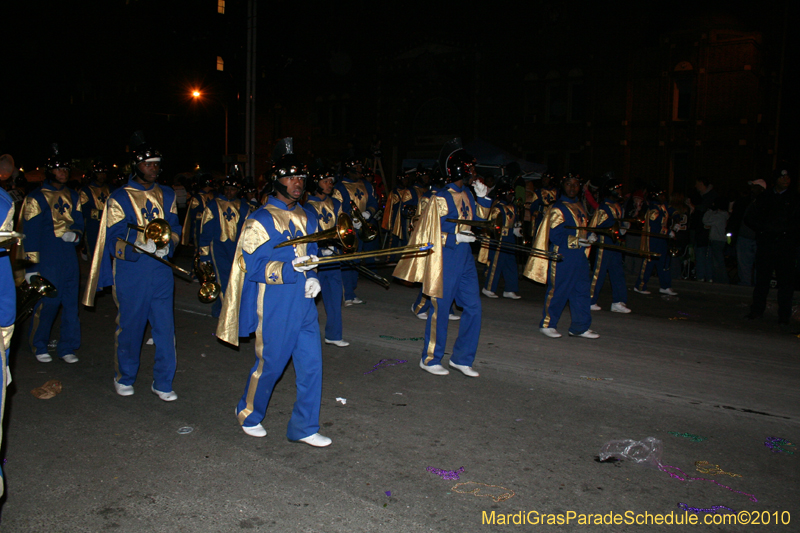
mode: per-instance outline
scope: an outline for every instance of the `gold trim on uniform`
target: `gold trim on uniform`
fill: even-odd
[[[254,219],[248,219],[245,223],[243,229],[242,234],[239,240],[242,246],[242,250],[249,254],[253,254],[258,247],[270,240],[269,234],[260,222]]]
[[[342,183],[347,190],[352,201],[356,203],[357,208],[362,212],[366,211],[367,209],[368,192],[366,186],[360,181],[355,182],[342,181]],[[357,191],[361,191],[362,195],[360,199],[355,193]]]
[[[72,209],[77,207],[72,205],[71,189],[64,187],[60,190],[42,189],[42,193],[50,208],[53,220],[54,234],[56,238],[61,238],[67,231],[72,231],[70,228],[74,222],[72,215]]]
[[[544,213],[545,220],[540,225],[534,241],[533,247],[544,250],[549,250],[549,237],[550,229],[564,223],[563,213],[558,209],[556,209],[551,206],[546,209]],[[523,271],[523,275],[539,283],[546,283],[549,269],[552,265],[548,263],[555,263],[543,258],[530,255]]]
[[[430,315],[431,321],[430,333],[427,354],[424,363],[427,364],[434,359],[437,335],[436,336],[437,329],[438,307],[437,298],[431,297],[432,310]]]
[[[263,349],[264,343],[262,326],[263,322],[263,309],[265,285],[260,283],[257,303],[258,325],[256,331],[256,336],[255,351],[258,362],[256,369],[251,375],[248,384],[248,393],[246,399],[246,407],[238,413],[237,417],[240,424],[243,424],[246,419],[254,411],[254,399],[258,384],[264,368]]]
[[[323,215],[326,211],[332,215],[326,223],[325,219],[318,216],[318,231],[323,231],[336,226],[337,221],[335,217],[333,216],[335,212],[335,206],[331,197],[333,195],[329,195],[324,200],[318,201],[308,201],[306,206],[313,208],[318,215]]]
[[[265,270],[265,277],[267,285],[279,285],[283,284],[282,273],[283,267],[285,263],[280,261],[271,261],[266,264]]]
[[[204,257],[210,255],[210,248],[209,246],[199,247],[199,255]]]
[[[221,218],[220,223],[220,242],[233,241],[237,240],[237,235],[238,223],[241,215],[239,209],[240,202],[237,200],[233,202],[218,198],[214,200],[216,201]],[[225,215],[230,207],[233,215],[229,220]],[[211,211],[207,207],[205,211]]]
[[[552,298],[553,298],[556,285],[556,261],[549,261],[548,275],[550,278],[550,289],[546,297],[544,309],[545,309],[545,314],[542,325],[543,328],[549,328],[550,322],[549,308]],[[558,246],[554,246],[554,253],[558,253]]]
[[[409,240],[409,245],[433,244],[432,252],[428,254],[414,254],[401,257],[393,273],[394,277],[412,282],[419,282],[423,284],[422,292],[432,298],[436,297],[443,298],[443,264],[442,249],[444,236],[441,231],[441,217],[446,216],[448,212],[447,200],[434,195],[435,200],[427,204]]]
[[[31,197],[27,196],[24,201],[22,208],[22,217],[24,221],[28,221],[41,213],[41,208],[38,202]]]
[[[288,231],[290,235],[287,240],[296,237],[307,235],[307,218],[306,211],[298,204],[290,211],[268,203],[265,207],[272,216],[274,227],[277,232],[281,234]],[[307,243],[295,245],[295,252],[298,257],[306,255]],[[290,224],[294,226],[295,235],[291,235]]]

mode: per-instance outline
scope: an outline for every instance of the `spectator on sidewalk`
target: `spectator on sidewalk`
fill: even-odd
[[[746,286],[752,286],[754,281],[753,276],[753,268],[755,261],[757,247],[756,244],[756,233],[746,222],[747,217],[752,216],[753,209],[758,196],[766,191],[766,181],[760,179],[748,182],[750,192],[739,227],[734,229],[736,237],[736,248],[739,285]]]
[[[727,242],[727,223],[729,216],[726,203],[723,199],[718,197],[711,205],[709,209],[703,214],[703,221],[704,227],[708,229],[709,233],[708,260],[709,258],[710,274],[709,281],[715,280],[718,283],[728,284],[728,277],[724,257],[724,249]]]

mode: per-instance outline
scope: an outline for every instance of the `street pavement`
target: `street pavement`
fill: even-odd
[[[157,531],[171,532],[262,531],[352,532],[538,530],[542,525],[497,525],[504,518],[534,520],[542,514],[618,514],[644,520],[644,513],[685,516],[679,504],[697,508],[724,506],[769,522],[761,531],[800,531],[798,496],[800,448],[786,444],[774,452],[763,443],[771,437],[800,442],[800,337],[780,331],[773,301],[763,321],[744,321],[751,289],[676,281],[677,298],[629,293],[630,315],[610,313],[610,287],[606,285],[591,327],[602,335],[596,340],[566,337],[570,314],[566,311],[558,327],[565,337],[551,340],[538,333],[545,288],[523,280],[520,301],[482,298],[483,322],[475,368],[482,375],[474,380],[455,372],[443,377],[429,375],[418,367],[425,324],[409,311],[418,289],[394,283],[389,291],[362,279],[357,293],[367,303],[343,309],[346,348],[323,345],[324,373],[320,432],[334,439],[324,450],[286,441],[285,433],[295,395],[292,364],[276,387],[264,425],[269,434],[262,439],[245,436],[232,414],[253,361],[253,342],[244,341],[238,350],[216,341],[210,308],[197,300],[198,285],[176,279],[175,315],[178,359],[176,402],[164,403],[149,391],[154,346],[144,345],[135,396],[119,397],[112,386],[116,307],[109,293],[99,298],[95,310],[81,309],[83,343],[78,364],[38,363],[24,346],[18,346],[11,360],[13,376],[6,412],[3,452],[6,489],[0,532]],[[663,443],[661,462],[685,480],[631,461],[599,462],[598,451],[609,440],[657,438]],[[549,527],[561,531],[686,531],[692,526],[619,524],[583,526],[571,515],[569,524]],[[53,379],[61,380],[63,391],[50,400],[38,400],[29,391]],[[698,473],[696,461],[706,461],[729,474]],[[747,526],[700,525],[706,531],[746,531]],[[456,338],[460,322],[450,322],[448,352]],[[446,479],[427,468],[456,472],[460,479]]]

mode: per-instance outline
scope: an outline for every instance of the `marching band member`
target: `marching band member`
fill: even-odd
[[[519,286],[516,252],[503,249],[502,245],[496,245],[482,244],[479,254],[478,261],[487,265],[485,286],[481,290],[484,295],[490,298],[498,298],[497,292],[501,277],[504,281],[504,288],[503,297],[517,300],[521,298],[518,294]],[[489,219],[494,221],[499,214],[501,226],[499,240],[508,244],[516,244],[516,237],[522,237],[521,226],[516,220],[514,200],[515,192],[508,180],[501,180],[494,189],[495,198]]]
[[[234,164],[234,169],[223,183],[222,193],[217,195],[207,203],[200,222],[199,243],[199,256],[201,261],[212,263],[217,281],[222,289],[220,296],[212,305],[212,317],[219,317],[224,297],[224,288],[227,287],[239,234],[250,209],[249,204],[243,199],[239,199],[239,192],[243,186],[238,175],[238,167]]]
[[[562,180],[562,197],[547,210],[534,242],[534,247],[561,254],[563,258],[562,262],[552,261],[531,255],[522,274],[538,283],[546,283],[546,294],[542,320],[539,325],[541,333],[554,339],[563,336],[556,330],[558,322],[566,304],[570,304],[571,323],[568,335],[592,339],[599,338],[598,334],[590,329],[591,321],[589,289],[589,273],[588,254],[592,239],[581,238],[581,229],[568,229],[564,226],[575,226],[586,227],[588,219],[585,209],[579,199],[580,183],[576,176],[568,175]]]
[[[448,322],[440,314],[446,316],[454,300],[464,310],[449,366],[470,377],[478,377],[479,373],[472,368],[477,349],[481,325],[481,305],[477,272],[469,243],[476,239],[467,226],[449,222],[445,219],[479,220],[488,218],[491,202],[486,196],[488,189],[480,180],[474,183],[477,201],[469,190],[469,182],[474,176],[474,158],[462,148],[461,140],[457,138],[445,144],[440,154],[440,163],[449,182],[443,190],[432,195],[412,235],[411,244],[433,243],[433,253],[422,256],[406,256],[399,261],[393,275],[404,280],[423,283],[423,292],[430,297],[431,309],[428,314],[423,351],[420,363],[422,369],[435,375],[446,375],[450,372],[441,365],[446,343]]]
[[[187,203],[187,209],[186,216],[183,223],[181,244],[195,246],[196,250],[199,249],[200,231],[202,224],[202,216],[209,201],[213,199],[214,195],[214,182],[210,175],[201,174],[199,170],[192,186],[194,191]]]
[[[255,361],[242,396],[236,408],[236,416],[245,434],[262,438],[267,434],[262,424],[274,387],[291,357],[295,369],[297,397],[287,431],[288,440],[320,447],[331,445],[331,439],[318,434],[322,384],[322,361],[319,323],[314,299],[321,289],[314,266],[298,266],[303,260],[315,260],[318,246],[315,242],[276,248],[277,243],[316,232],[318,219],[297,203],[303,194],[306,172],[293,154],[291,137],[280,141],[274,152],[274,165],[270,174],[273,190],[265,205],[253,213],[246,222],[237,246],[236,257],[217,330],[217,338],[237,346],[240,335],[246,337],[255,332]]]
[[[0,446],[2,442],[3,420],[7,386],[11,381],[11,375],[8,365],[11,340],[13,334],[16,315],[16,293],[14,279],[8,249],[0,247]],[[0,187],[0,231],[13,231],[15,209],[14,200],[4,189]],[[2,469],[0,466],[0,498],[4,493],[4,483]],[[10,172],[8,176],[0,175],[3,181],[10,176]]]
[[[671,289],[671,281],[669,243],[667,238],[653,237],[642,235],[640,250],[660,253],[659,257],[654,258],[648,257],[644,259],[640,272],[634,287],[634,291],[641,294],[650,294],[646,287],[650,277],[655,269],[659,279],[660,288],[659,293],[673,297],[679,293]],[[669,221],[675,210],[665,204],[666,198],[665,190],[656,184],[652,184],[648,189],[650,200],[645,219],[648,223],[643,226],[643,230],[674,238],[674,233],[669,226]]]
[[[549,207],[555,203],[559,196],[559,183],[555,176],[546,173],[541,176],[541,187],[535,191],[530,206],[530,210],[532,221],[531,228],[533,237],[537,236],[539,227],[544,219],[545,212]]]
[[[602,309],[597,302],[608,272],[612,288],[612,300],[611,311],[619,313],[631,313],[626,304],[627,300],[627,292],[623,264],[622,252],[599,247],[596,251],[590,290],[591,298],[591,311],[597,311]],[[622,204],[622,183],[609,175],[602,188],[601,195],[604,199],[594,214],[589,225],[593,228],[611,229],[619,225],[619,234],[624,235],[630,224],[621,220],[624,216]],[[614,244],[612,237],[602,233],[598,233],[599,243],[605,243]]]
[[[80,190],[80,196],[81,208],[85,224],[85,238],[86,252],[88,257],[92,257],[96,243],[103,211],[105,207],[105,203],[110,194],[108,183],[108,177],[109,169],[107,165],[100,161],[96,161],[91,168],[91,182]]]
[[[318,266],[317,276],[321,285],[321,293],[326,316],[324,343],[340,347],[349,346],[349,342],[343,340],[342,329],[342,301],[343,287],[341,266],[337,263]],[[342,210],[341,202],[331,196],[334,188],[335,178],[335,173],[329,169],[320,168],[310,174],[308,186],[309,194],[305,207],[317,217],[318,231],[324,231],[336,226],[338,217]],[[335,250],[333,246],[320,249],[320,256],[329,256],[334,254]]]
[[[47,352],[50,333],[60,307],[63,307],[57,350],[57,356],[69,364],[79,361],[74,352],[81,346],[81,334],[78,307],[80,276],[76,248],[83,234],[84,221],[80,206],[79,194],[66,186],[70,172],[70,160],[59,153],[57,145],[53,145],[54,154],[46,163],[46,181],[26,197],[22,209],[22,232],[27,236],[19,248],[24,260],[28,261],[25,278],[30,282],[32,275],[41,275],[53,284],[57,290],[55,297],[41,299],[34,308],[31,320],[29,342],[37,360],[41,362],[49,362],[53,359]]]
[[[151,391],[164,401],[175,401],[178,395],[173,391],[176,362],[174,314],[174,278],[170,267],[143,253],[144,250],[164,260],[172,256],[180,240],[181,228],[177,213],[177,204],[173,188],[159,185],[156,181],[161,170],[161,153],[145,142],[140,131],[134,134],[132,157],[133,175],[125,185],[113,191],[106,204],[101,223],[89,277],[83,299],[83,305],[93,306],[97,289],[113,285],[114,300],[118,308],[115,350],[115,390],[120,397],[133,395],[140,362],[141,347],[147,323],[150,322],[155,351]],[[168,224],[172,233],[169,242],[161,247],[134,227],[144,227],[155,219],[164,219]],[[141,250],[122,242],[119,238],[137,245]]]

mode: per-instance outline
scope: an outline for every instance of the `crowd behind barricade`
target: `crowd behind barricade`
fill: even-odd
[[[51,330],[59,311],[62,319],[55,352],[64,363],[77,364],[81,338],[78,310],[80,279],[79,256],[90,268],[81,303],[93,307],[96,295],[113,285],[117,316],[114,389],[121,396],[133,395],[144,332],[149,320],[156,349],[151,391],[163,401],[175,401],[174,274],[193,277],[201,283],[199,297],[218,319],[217,337],[228,345],[255,334],[255,362],[235,414],[246,435],[264,437],[263,421],[271,393],[290,357],[294,360],[299,397],[287,429],[287,439],[323,448],[332,441],[318,433],[321,386],[321,343],[346,348],[341,308],[365,303],[356,293],[360,275],[387,288],[392,284],[375,267],[395,266],[392,277],[401,283],[422,285],[410,311],[426,323],[420,368],[436,377],[450,374],[443,362],[449,321],[462,321],[447,367],[474,379],[480,375],[473,367],[481,325],[481,297],[519,300],[521,278],[544,284],[546,294],[538,331],[549,339],[561,338],[557,323],[568,303],[570,308],[569,336],[597,340],[591,314],[603,310],[598,298],[607,279],[612,289],[611,313],[628,314],[628,279],[635,293],[650,295],[649,278],[657,276],[660,295],[674,297],[672,278],[755,287],[748,320],[763,318],[770,287],[777,286],[779,324],[790,327],[793,291],[800,280],[800,191],[797,180],[783,167],[772,176],[723,190],[701,177],[692,191],[667,191],[660,183],[636,180],[630,190],[611,172],[588,180],[572,174],[524,173],[517,162],[501,166],[479,165],[456,138],[444,144],[437,160],[398,167],[394,188],[388,190],[377,146],[369,156],[348,149],[338,161],[299,161],[291,137],[277,141],[268,171],[254,180],[235,165],[225,174],[200,168],[168,178],[161,175],[162,155],[137,132],[132,141],[131,160],[122,168],[97,160],[80,173],[54,144],[40,182],[29,181],[10,155],[0,156],[2,242],[0,268],[3,391],[10,378],[7,365],[11,334],[29,312],[33,317],[27,324],[30,351],[40,363],[51,363]],[[181,268],[173,260],[180,244],[193,255],[193,273]],[[320,327],[315,300],[319,295],[327,313],[324,330]]]

